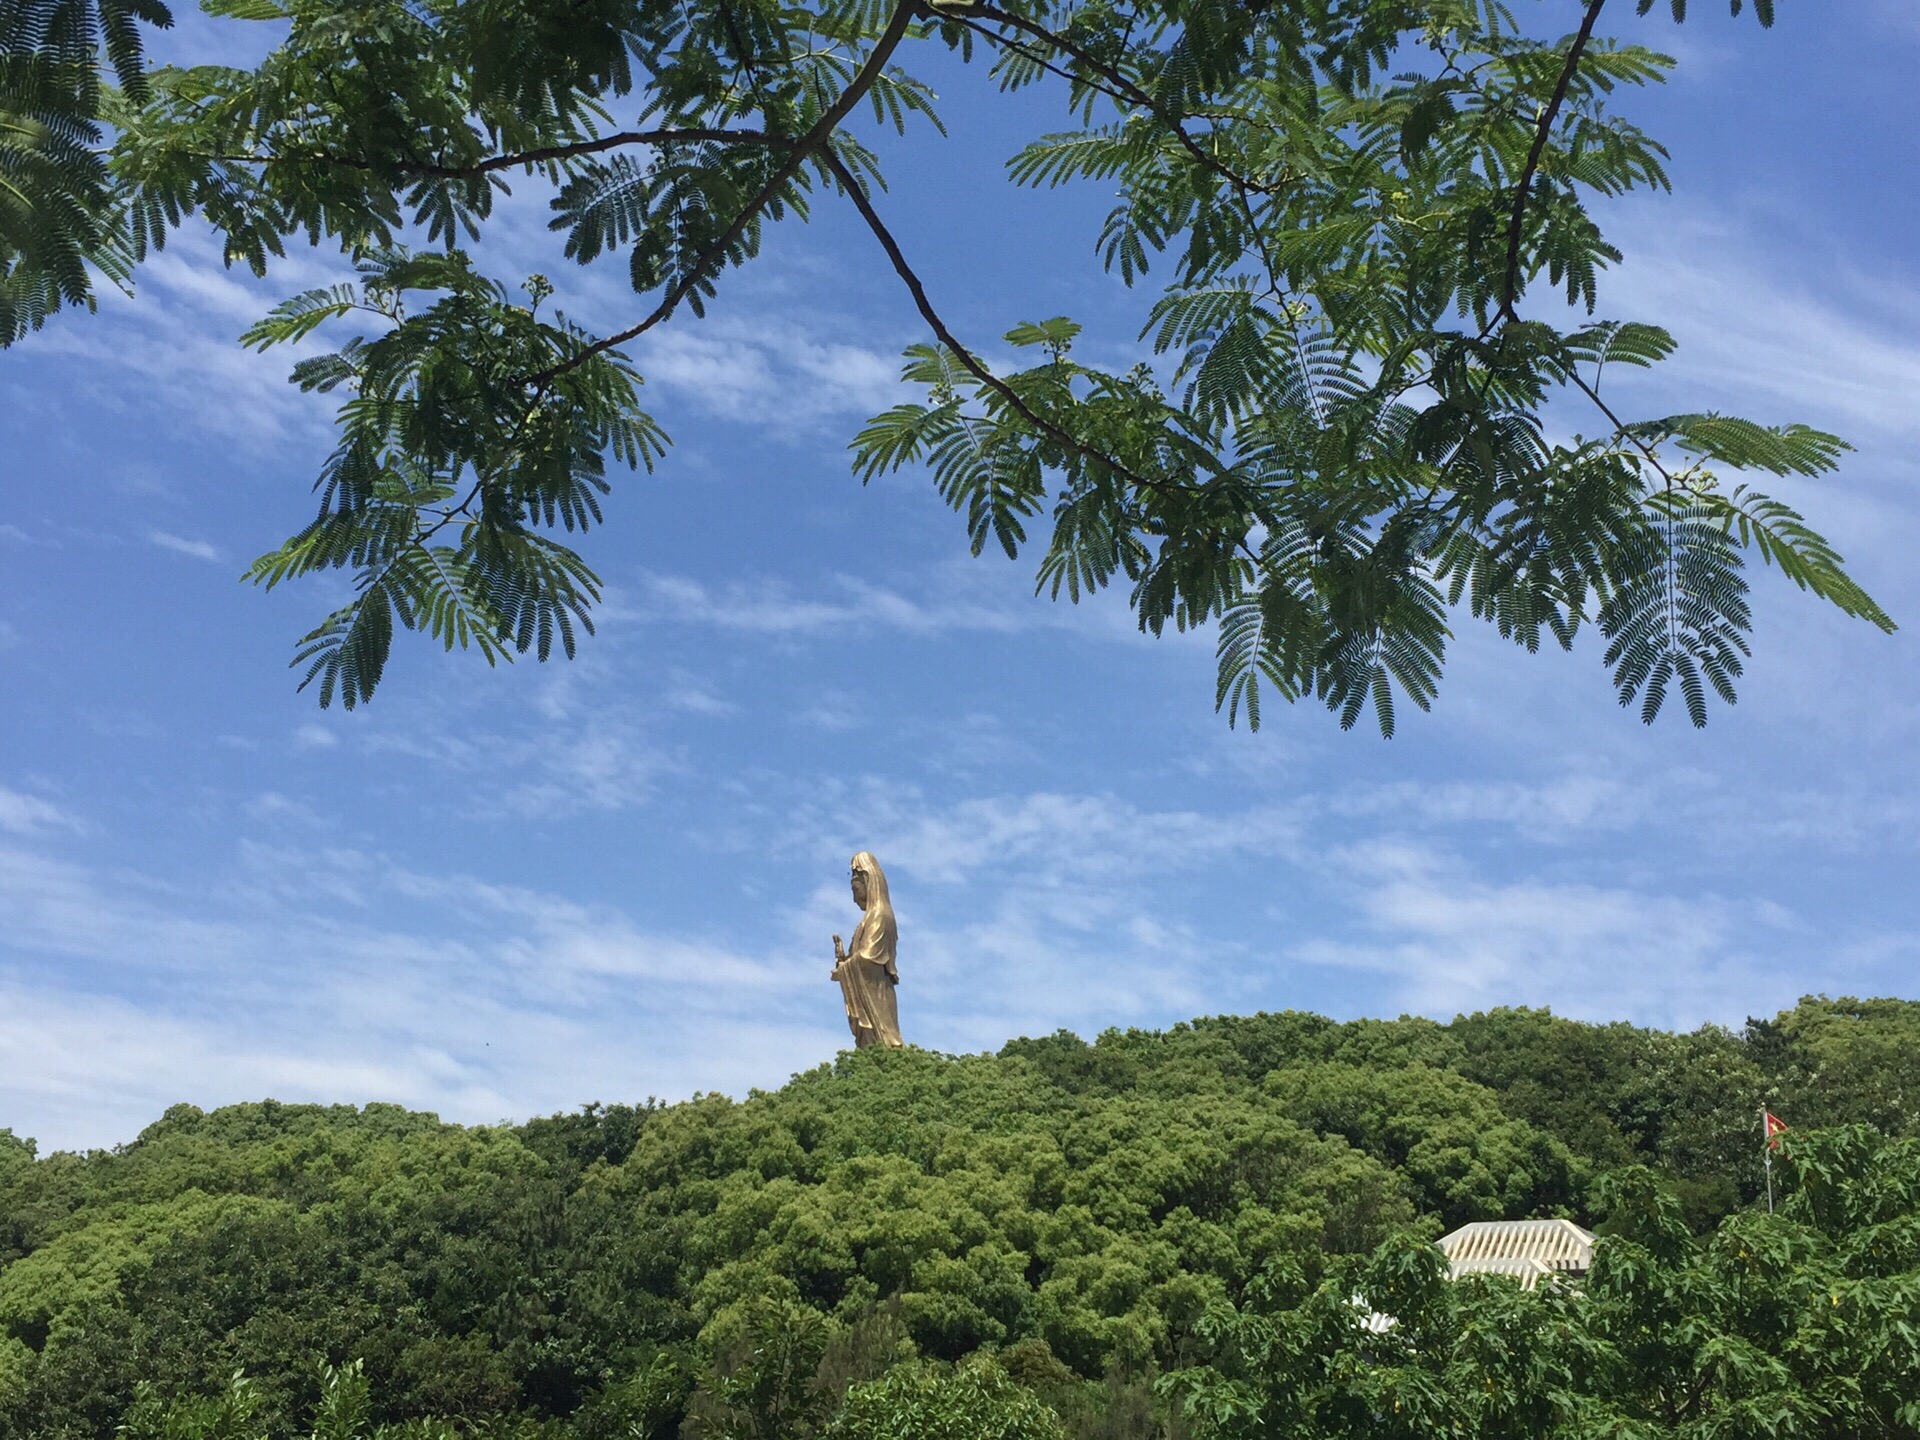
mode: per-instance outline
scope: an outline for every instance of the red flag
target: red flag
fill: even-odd
[[[1788,1129],[1786,1123],[1769,1112],[1763,1111],[1763,1126],[1767,1147],[1770,1150],[1777,1147],[1779,1135]]]

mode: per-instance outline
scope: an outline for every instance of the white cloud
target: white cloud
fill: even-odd
[[[329,749],[337,747],[340,743],[339,738],[335,731],[320,723],[308,722],[300,725],[294,730],[294,742],[298,747],[312,749]]]
[[[79,718],[92,733],[106,740],[143,739],[157,738],[165,732],[151,713],[142,710],[89,707],[78,712]]]
[[[844,601],[801,599],[786,587],[769,582],[731,584],[713,587],[687,577],[652,574],[644,577],[637,615],[644,618],[777,635],[806,635],[822,633],[851,624],[858,615],[855,607]]]
[[[943,806],[931,804],[917,790],[870,779],[807,825],[816,836],[862,832],[876,837],[874,848],[892,864],[928,883],[951,885],[978,881],[1035,884],[1050,888],[1091,881],[1108,882],[1191,871],[1229,854],[1293,855],[1302,835],[1297,812],[1281,806],[1221,814],[1187,810],[1148,810],[1111,795],[1044,792],[965,799]]]
[[[675,765],[670,752],[640,735],[635,729],[614,721],[600,721],[573,735],[539,737],[529,742],[539,774],[507,789],[501,801],[508,810],[524,814],[557,815],[584,809],[619,810],[642,804],[652,796],[656,780]]]
[[[1540,880],[1489,881],[1450,854],[1404,842],[1378,841],[1347,847],[1332,857],[1349,890],[1359,934],[1351,939],[1316,939],[1294,947],[1290,954],[1300,962],[1376,972],[1390,979],[1394,1004],[1440,1017],[1500,1005],[1547,1005],[1575,1017],[1689,1027],[1710,1019],[1729,1021],[1792,1003],[1800,987],[1784,964],[1761,957],[1778,947],[1755,942],[1798,927],[1791,914],[1764,900],[1653,891],[1632,885]]]
[[[1899,317],[1920,311],[1920,276],[1874,275],[1870,288],[1834,288],[1832,268],[1809,264],[1818,246],[1768,249],[1777,229],[1764,214],[1701,216],[1662,198],[1619,207],[1606,227],[1629,257],[1604,283],[1607,313],[1657,322],[1672,331],[1680,346],[1674,358],[1646,379],[1624,370],[1611,376],[1613,385],[1672,388],[1666,374],[1680,376],[1711,403],[1735,403],[1758,420],[1809,419],[1903,441],[1920,434],[1920,413],[1910,399],[1920,385],[1920,346]],[[1826,294],[1815,288],[1815,280],[1828,282]]]
[[[52,829],[77,830],[81,828],[77,821],[56,806],[38,797],[0,787],[0,830],[17,835],[28,835]]]
[[[664,703],[671,709],[707,718],[726,718],[741,714],[741,706],[717,696],[698,684],[683,678],[674,683],[664,696]]]
[[[423,1085],[417,1058],[404,1052],[383,1055],[344,1053],[337,1039],[322,1034],[297,1047],[285,1044],[282,1036],[154,1010],[109,994],[0,984],[0,1048],[9,1056],[9,1076],[0,1086],[15,1131],[39,1135],[41,1151],[103,1147],[129,1140],[171,1103],[184,1100],[208,1106],[267,1097],[334,1101],[409,1095],[436,1101],[445,1088]],[[484,1115],[507,1108],[470,1092],[460,1097]]]
[[[616,811],[640,806],[651,799],[661,778],[678,770],[682,762],[672,747],[656,741],[614,701],[582,708],[578,717],[571,687],[543,687],[535,701],[536,708],[559,723],[508,730],[453,724],[440,706],[397,708],[368,721],[363,743],[371,752],[416,758],[452,774],[485,782],[463,786],[462,805],[477,815],[554,818],[594,811]]]
[[[0,1078],[0,1107],[16,1130],[41,1137],[43,1149],[122,1142],[178,1099],[205,1106],[261,1097],[332,1102],[390,1100],[475,1123],[575,1106],[599,1095],[626,1099],[771,1084],[835,1051],[832,1006],[793,1006],[787,998],[812,970],[778,947],[755,955],[710,936],[647,933],[620,912],[463,876],[425,877],[361,852],[248,849],[238,870],[182,894],[133,872],[101,873],[16,849],[0,849],[0,1048],[10,1059]]]
[[[725,419],[754,421],[778,433],[811,428],[828,419],[865,418],[905,398],[898,356],[843,342],[823,344],[807,338],[796,328],[781,324],[710,321],[702,324],[677,324],[653,333],[635,358],[647,383],[671,390],[704,411]]]
[[[253,796],[241,805],[242,812],[251,820],[281,826],[292,823],[323,829],[327,823],[326,819],[307,803],[276,791],[266,791]]]
[[[796,723],[828,733],[844,733],[860,727],[865,713],[846,696],[833,693],[824,693],[798,707],[792,718]]]
[[[974,561],[930,568],[919,576],[914,595],[846,573],[828,574],[804,592],[785,582],[766,580],[710,585],[694,578],[655,572],[644,575],[636,595],[617,599],[609,608],[609,617],[711,627],[775,638],[855,637],[883,629],[921,637],[960,632],[1010,634],[1047,629],[1071,630],[1099,638],[1139,641],[1140,633],[1119,596],[1099,595],[1076,605],[1033,597],[1019,581],[1008,585],[1006,572]],[[1179,643],[1172,632],[1156,643]]]
[[[154,531],[149,534],[148,539],[155,546],[200,560],[218,562],[220,558],[220,551],[208,541],[180,537],[164,531]]]
[[[242,930],[234,925],[175,913],[164,889],[125,874],[104,885],[85,869],[16,848],[0,848],[0,932],[14,951],[72,958],[91,957],[139,967],[221,965],[239,953]]]
[[[150,426],[157,416],[178,430],[231,442],[253,456],[290,440],[323,441],[334,402],[301,393],[286,380],[296,359],[331,348],[326,334],[261,355],[241,348],[237,336],[287,294],[345,279],[343,268],[298,253],[276,262],[272,277],[264,282],[222,264],[218,241],[195,222],[170,237],[167,249],[140,267],[134,299],[109,289],[101,295],[99,313],[83,322],[51,326],[21,342],[23,352],[77,359],[83,400],[98,420]]]
[[[1375,818],[1394,825],[1450,826],[1495,824],[1508,826],[1532,838],[1566,841],[1628,826],[1645,816],[1645,803],[1641,795],[1619,781],[1589,774],[1575,774],[1536,784],[1508,781],[1404,781],[1333,794],[1326,808],[1336,816]]]

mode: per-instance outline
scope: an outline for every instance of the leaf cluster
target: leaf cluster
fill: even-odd
[[[1657,325],[1582,318],[1556,325],[1529,296],[1543,286],[1591,316],[1605,267],[1619,258],[1591,215],[1592,198],[1666,186],[1663,149],[1613,109],[1619,93],[1662,79],[1672,61],[1653,50],[1580,36],[1546,43],[1509,24],[1499,8],[1465,1],[1427,5],[958,7],[1008,48],[1007,84],[1065,76],[1080,126],[1040,138],[1009,162],[1013,180],[1038,187],[1090,181],[1119,192],[1099,243],[1106,265],[1132,286],[1158,268],[1167,275],[1142,336],[1160,359],[1154,369],[1116,375],[1062,362],[1001,375],[912,351],[904,376],[929,385],[929,404],[895,406],[855,440],[864,472],[926,461],[980,546],[989,533],[1011,554],[1040,515],[1052,520],[1038,583],[1071,596],[1123,580],[1143,629],[1218,625],[1218,706],[1258,725],[1263,694],[1322,700],[1349,727],[1368,709],[1391,735],[1399,700],[1427,709],[1436,697],[1454,613],[1464,611],[1530,651],[1596,625],[1619,697],[1651,721],[1676,688],[1694,724],[1705,724],[1708,693],[1732,702],[1751,624],[1743,554],[1884,630],[1892,623],[1846,574],[1837,553],[1790,508],[1724,476],[1830,472],[1845,447],[1832,435],[1706,414],[1624,423],[1600,394],[1608,365],[1652,367],[1674,348]],[[1600,439],[1549,441],[1545,408],[1566,392],[1607,420]]]
[[[146,96],[141,25],[168,26],[172,16],[161,0],[8,0],[0,6],[0,348],[12,345],[63,306],[94,306],[94,274],[125,288],[135,259],[123,222],[121,200],[102,151],[106,87],[115,80],[129,98]]]
[[[838,163],[870,171],[871,155],[837,127],[860,100],[898,127],[930,111],[927,89],[883,64],[905,27],[859,3],[804,9],[758,0],[708,6],[605,0],[556,7],[541,0],[353,0],[207,0],[209,12],[236,22],[271,22],[282,36],[258,67],[162,68],[117,110],[111,172],[125,200],[127,246],[139,259],[197,214],[221,236],[226,261],[264,275],[294,242],[335,246],[356,265],[360,281],[295,295],[241,338],[264,350],[358,313],[382,327],[296,364],[292,379],[305,390],[344,390],[339,444],[320,472],[318,517],[247,571],[263,585],[336,567],[351,572],[355,597],[302,639],[294,662],[323,704],[365,702],[381,680],[396,629],[423,631],[449,649],[474,647],[491,663],[521,652],[572,654],[599,588],[583,557],[550,535],[599,523],[609,465],[652,464],[665,438],[637,403],[638,377],[616,348],[684,306],[699,315],[723,271],[756,255],[764,223],[806,211],[828,147]],[[651,317],[606,338],[538,312],[554,283],[534,276],[525,307],[474,266],[470,251],[515,175],[546,185],[565,257],[583,263],[623,250],[633,291],[653,301]],[[638,104],[635,128],[619,129],[612,106]]]
[[[610,492],[606,460],[651,467],[666,439],[636,402],[634,374],[616,350],[587,355],[589,336],[563,318],[541,319],[534,305],[516,305],[505,288],[478,275],[462,252],[415,253],[396,248],[373,251],[361,264],[361,283],[309,291],[284,303],[243,337],[260,348],[299,340],[327,321],[359,312],[385,323],[382,332],[296,364],[294,380],[310,392],[347,391],[340,413],[342,439],[317,481],[319,512],[306,528],[249,568],[247,577],[267,587],[315,571],[346,568],[355,572],[355,596],[303,639],[294,664],[306,666],[302,687],[318,679],[323,706],[337,695],[348,709],[370,697],[383,672],[396,626],[426,632],[449,648],[475,646],[490,663],[532,650],[544,661],[556,645],[571,656],[577,625],[589,632],[599,581],[578,554],[543,530],[584,531],[602,519],[600,497]]]

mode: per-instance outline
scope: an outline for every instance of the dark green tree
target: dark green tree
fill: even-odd
[[[1811,996],[1769,1020],[1749,1019],[1747,1030],[1749,1046],[1766,1075],[1774,1107],[1795,1126],[1818,1126],[1863,1120],[1895,1135],[1920,1135],[1920,1068],[1913,1063],[1920,1052],[1920,1001]],[[1758,1118],[1749,1114],[1742,1119],[1751,1126]]]
[[[1878,1110],[1873,1066],[1914,1067],[1898,1005],[1810,1000],[1788,1014],[1812,1026],[1835,1132],[1793,1128],[1776,1157],[1777,1215],[1754,1196],[1759,1088],[1800,1042],[1578,1025],[1536,1012],[1343,1024],[1296,1014],[1216,1018],[1170,1029],[1014,1042],[1000,1056],[854,1051],[769,1093],[633,1108],[599,1106],[514,1127],[461,1128],[391,1106],[176,1106],[127,1146],[47,1157],[0,1131],[0,1440],[102,1440],[133,1419],[249,1426],[248,1440],[306,1440],[328,1373],[361,1364],[360,1425],[588,1440],[821,1434],[853,1391],[870,1398],[845,1414],[962,1412],[1001,1384],[974,1366],[985,1356],[1054,1412],[1073,1440],[1189,1440],[1155,1378],[1185,1368],[1249,1405],[1301,1389],[1331,1435],[1398,1397],[1411,1418],[1454,1416],[1431,1433],[1489,1434],[1538,1422],[1537,1375],[1581,1405],[1606,1401],[1623,1434],[1758,1437],[1748,1420],[1798,1394],[1794,1435],[1909,1435],[1887,1397],[1920,1392],[1911,1370],[1920,1199],[1915,1144],[1846,1128],[1848,1105]],[[1454,1220],[1558,1213],[1602,1231],[1600,1261],[1571,1312],[1552,1295],[1446,1285],[1427,1241]],[[1552,1073],[1579,1074],[1585,1093],[1561,1107],[1485,1060],[1502,1035]],[[1687,1188],[1719,1181],[1734,1193],[1716,1212]],[[1525,1327],[1543,1314],[1584,1328],[1540,1336]],[[1365,1327],[1370,1312],[1396,1317],[1393,1333]]]
[[[1784,1149],[1789,1193],[1778,1214],[1744,1211],[1696,1240],[1677,1201],[1643,1168],[1610,1182],[1611,1229],[1596,1245],[1592,1272],[1578,1286],[1550,1280],[1532,1294],[1505,1277],[1468,1277],[1449,1283],[1438,1250],[1397,1239],[1311,1288],[1282,1266],[1251,1287],[1241,1305],[1216,1304],[1199,1331],[1214,1348],[1212,1363],[1170,1375],[1165,1386],[1208,1440],[1337,1440],[1341,1437],[1511,1436],[1515,1440],[1696,1440],[1792,1436],[1808,1440],[1920,1436],[1920,1330],[1913,1322],[1920,1283],[1920,1147],[1859,1126],[1800,1137]]]

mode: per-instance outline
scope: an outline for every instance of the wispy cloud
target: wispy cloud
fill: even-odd
[[[189,896],[124,870],[110,876],[16,848],[0,850],[0,1047],[11,1059],[0,1079],[0,1107],[15,1127],[60,1147],[123,1141],[175,1099],[210,1105],[269,1094],[286,1100],[394,1100],[468,1121],[489,1121],[577,1105],[596,1096],[686,1095],[697,1089],[772,1084],[834,1052],[831,1006],[798,1011],[785,1000],[804,975],[796,956],[739,951],[717,937],[646,932],[622,913],[467,876],[426,876],[354,850],[302,851],[248,848],[241,865]],[[404,926],[373,918],[389,912],[410,917]],[[45,958],[62,958],[51,980]]]
[[[619,810],[641,804],[651,796],[658,778],[676,765],[670,750],[646,737],[637,728],[610,720],[598,720],[576,733],[530,742],[536,774],[506,789],[501,802],[511,812],[557,816],[582,809]]]
[[[153,531],[148,537],[150,543],[160,548],[208,562],[217,562],[221,559],[220,551],[208,541],[185,538],[163,531]]]
[[[464,800],[477,814],[559,817],[597,810],[618,810],[640,805],[650,798],[660,777],[678,766],[671,749],[649,738],[639,728],[614,716],[588,720],[575,730],[544,734],[499,729],[458,733],[415,730],[403,723],[371,732],[363,742],[371,751],[414,757],[449,772],[480,778],[486,783],[472,788]]]
[[[1605,283],[1608,312],[1658,322],[1673,332],[1681,348],[1665,368],[1717,403],[1763,404],[1755,419],[1810,418],[1897,440],[1920,435],[1920,413],[1910,399],[1920,385],[1920,349],[1909,323],[1896,323],[1895,317],[1920,313],[1920,292],[1904,291],[1898,277],[1874,276],[1871,294],[1834,286],[1834,268],[1809,266],[1806,245],[1785,254],[1768,248],[1775,229],[1764,215],[1701,215],[1661,199],[1622,207],[1607,225],[1629,258]],[[1642,388],[1667,382],[1622,372],[1613,383]],[[1778,406],[1780,417],[1763,413]]]
[[[802,812],[801,832],[822,845],[828,835],[862,833],[874,836],[894,864],[926,883],[952,885],[1005,876],[1050,888],[1088,881],[1123,882],[1145,876],[1190,872],[1230,854],[1294,854],[1302,838],[1301,817],[1295,806],[1267,806],[1226,813],[1142,807],[1114,795],[1040,792],[971,798],[938,805],[916,790],[872,778],[854,787],[821,812]]]
[[[55,829],[77,830],[82,828],[77,820],[59,807],[39,797],[0,787],[0,830],[17,835],[29,835]]]
[[[1535,783],[1512,781],[1404,781],[1337,792],[1326,800],[1326,810],[1335,816],[1374,819],[1392,824],[1437,827],[1496,824],[1511,827],[1531,838],[1570,841],[1624,828],[1645,816],[1645,799],[1618,780],[1587,774],[1573,774]]]
[[[965,567],[932,567],[921,575],[914,595],[843,572],[822,576],[817,585],[803,590],[788,582],[768,580],[711,584],[683,575],[647,573],[633,595],[619,597],[608,607],[613,618],[711,627],[778,639],[865,635],[878,630],[921,636],[961,632],[1008,634],[1049,629],[1067,629],[1098,637],[1137,641],[1140,633],[1122,604],[1112,596],[1099,596],[1077,605],[1035,598],[1016,585],[993,584],[1005,574],[989,574],[974,560]]]
[[[651,712],[636,709],[630,698],[609,690],[607,657],[595,653],[547,674],[527,676],[532,688],[517,691],[532,712],[476,706],[470,692],[450,681],[445,691],[391,701],[323,731],[346,745],[376,755],[422,762],[447,783],[460,811],[475,819],[559,818],[639,807],[652,799],[662,778],[678,772],[682,762],[674,745],[653,732]],[[298,742],[315,747],[319,726],[302,725]],[[499,676],[465,676],[467,684],[502,683]]]
[[[672,391],[676,398],[720,419],[752,422],[773,433],[812,437],[822,423],[873,414],[903,398],[898,356],[844,341],[822,342],[792,323],[715,320],[697,326],[690,323],[657,331],[642,345],[634,359],[649,385]]]
[[[287,382],[288,371],[297,358],[329,348],[322,336],[261,356],[240,347],[238,334],[287,294],[344,278],[342,268],[297,253],[279,262],[270,280],[262,282],[222,264],[217,241],[196,225],[189,225],[170,240],[167,249],[140,267],[138,296],[130,300],[110,290],[102,294],[99,314],[83,321],[53,325],[22,342],[23,353],[77,360],[75,393],[97,417],[136,416],[143,427],[158,415],[180,431],[236,444],[253,457],[291,439],[314,442],[316,465],[332,406],[325,398],[303,394]]]
[[[665,694],[664,703],[669,709],[710,719],[728,718],[742,713],[738,704],[719,697],[698,683],[683,676],[676,679]]]
[[[825,595],[804,596],[777,582],[738,582],[714,586],[683,576],[651,574],[644,577],[635,612],[641,618],[772,635],[816,635],[856,625],[864,611],[849,595],[862,584],[846,576],[828,577]],[[920,630],[933,629],[933,621],[922,609],[903,597],[888,595],[881,612],[896,624],[903,618]]]
[[[1688,1026],[1710,1019],[1727,1021],[1792,1003],[1800,988],[1786,965],[1759,957],[1778,953],[1778,944],[1756,942],[1799,927],[1792,914],[1765,900],[1670,892],[1617,883],[1490,879],[1441,849],[1393,840],[1345,846],[1331,858],[1347,886],[1356,923],[1349,938],[1315,938],[1291,949],[1298,962],[1374,972],[1389,979],[1394,1002],[1414,1011],[1442,1016],[1500,1005],[1547,1005],[1578,1017]]]
[[[263,791],[242,802],[241,811],[252,821],[270,824],[278,828],[294,823],[317,831],[329,828],[328,819],[306,802],[277,791]]]

